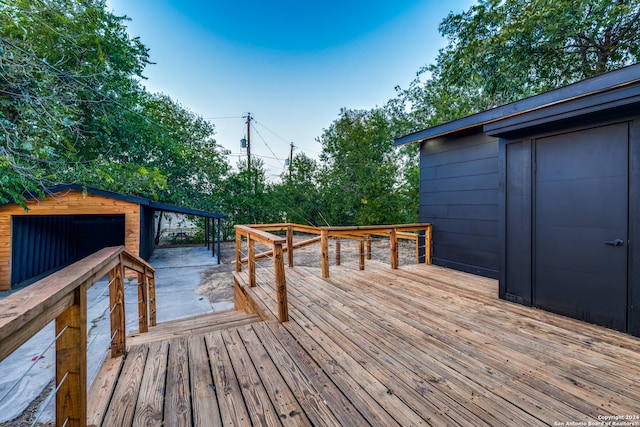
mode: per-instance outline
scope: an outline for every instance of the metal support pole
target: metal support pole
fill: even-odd
[[[218,257],[218,264],[221,264],[221,247],[220,249],[221,243],[221,219],[218,219],[217,221],[218,225],[217,230],[217,237],[218,251],[217,249]]]

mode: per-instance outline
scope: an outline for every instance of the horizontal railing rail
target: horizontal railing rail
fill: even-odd
[[[56,372],[55,376],[56,404],[56,425],[77,426],[86,426],[87,411],[87,290],[107,274],[109,278],[111,329],[111,358],[124,355],[126,334],[124,292],[125,268],[136,273],[138,278],[138,303],[140,333],[148,331],[149,325],[156,326],[155,281],[153,267],[121,246],[105,248],[38,281],[0,301],[0,362],[6,358],[48,324],[55,320]]]
[[[372,236],[381,236],[389,239],[391,269],[397,269],[399,265],[398,239],[415,241],[416,263],[425,262],[431,265],[432,228],[431,224],[378,225],[370,226],[320,227],[289,223],[280,223],[276,224],[236,225],[236,272],[241,272],[244,264],[248,266],[248,287],[256,287],[256,260],[273,257],[279,320],[283,322],[288,320],[288,313],[286,283],[283,254],[287,252],[289,268],[294,266],[294,249],[317,243],[321,244],[321,269],[323,278],[329,278],[329,239],[336,239],[336,266],[341,264],[341,239],[359,240],[359,268],[363,271],[365,264],[365,256],[371,260],[371,246]],[[293,239],[294,233],[302,233],[318,236],[294,243]],[[258,254],[255,249],[256,242],[271,248]],[[247,242],[247,252],[243,254],[242,249],[243,237]],[[285,237],[270,233],[286,231]]]

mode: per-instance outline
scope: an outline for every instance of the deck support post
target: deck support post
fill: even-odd
[[[138,300],[139,332],[142,333],[148,332],[149,323],[148,322],[148,299],[147,280],[146,275],[142,273],[138,273]]]
[[[156,297],[155,278],[154,273],[150,273],[148,277],[148,290],[149,296],[148,294],[149,302],[149,326],[153,327],[157,325],[157,316],[156,301]],[[146,267],[145,270],[146,273]]]
[[[341,238],[339,237],[335,239],[335,249],[336,253],[335,258],[335,262],[336,266],[342,265],[341,264]]]
[[[398,255],[398,242],[396,229],[395,228],[391,230],[389,235],[390,239],[390,247],[391,269],[397,269],[399,264]]]
[[[242,244],[242,236],[240,233],[236,232],[235,251],[236,249],[236,272],[241,272],[242,270],[242,256],[241,252]]]
[[[273,245],[275,281],[278,310],[278,317],[280,322],[286,322],[289,320],[288,311],[288,305],[286,283],[283,254],[282,244],[276,244]]]
[[[293,226],[288,224],[287,229],[287,233],[286,237],[287,239],[288,265],[290,268],[294,267],[293,254]]]
[[[110,321],[112,341],[111,342],[111,357],[113,358],[122,356],[125,351],[126,328],[125,317],[123,269],[122,264],[122,258],[120,255],[120,263],[109,272],[110,292]]]
[[[359,270],[364,270],[365,268],[365,241],[366,237],[361,237],[359,240]]]
[[[329,232],[325,229],[321,229],[321,246],[322,268],[322,278],[329,278]]]
[[[56,425],[60,426],[64,425],[75,427],[85,426],[87,417],[87,399],[86,392],[87,370],[86,366],[87,336],[87,325],[86,321],[87,315],[87,284],[83,283],[73,291],[73,304],[55,319],[56,338],[56,379],[55,383],[58,388],[56,395]]]
[[[256,287],[256,272],[255,249],[255,243],[250,234],[247,236],[248,250],[248,269],[249,287]]]
[[[432,225],[428,225],[428,226],[425,231],[425,259],[427,264],[432,264]]]

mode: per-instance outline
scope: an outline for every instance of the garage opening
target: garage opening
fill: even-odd
[[[66,215],[12,216],[12,245],[11,284],[12,288],[29,284],[52,272],[81,259],[105,247],[111,246],[124,245],[125,239],[125,215]]]

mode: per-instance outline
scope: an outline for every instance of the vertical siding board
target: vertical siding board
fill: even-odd
[[[506,216],[505,220],[506,238],[505,291],[504,297],[528,305],[532,305],[532,166],[532,144],[529,139],[506,144]]]
[[[29,250],[30,246],[30,241],[32,233],[31,227],[29,227],[29,224],[25,224],[23,231],[23,238],[20,243],[21,245],[20,262],[19,266],[26,266],[31,265],[33,258],[33,252]],[[21,268],[17,266],[18,276],[19,281],[23,280],[24,271],[24,267]]]
[[[628,321],[628,332],[636,336],[640,336],[640,118],[630,122],[629,133],[629,245],[628,249],[629,263],[629,298]]]
[[[51,217],[48,216],[43,218],[42,224],[44,237],[42,239],[38,239],[38,243],[41,247],[40,250],[41,256],[40,273],[49,270],[50,261],[49,259],[51,254],[50,247],[52,243],[51,234],[50,236],[52,224]]]

